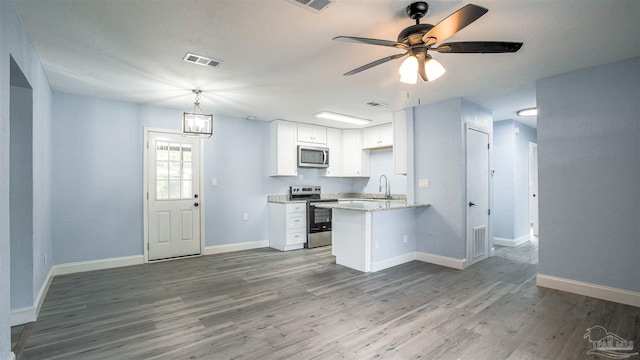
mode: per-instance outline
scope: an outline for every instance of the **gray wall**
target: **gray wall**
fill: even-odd
[[[537,130],[515,120],[505,120],[494,123],[494,143],[492,168],[496,170],[493,180],[494,189],[492,217],[493,236],[508,239],[517,239],[529,234],[529,198],[528,191],[529,177],[528,150],[529,142],[537,143]],[[515,134],[517,128],[519,133]]]
[[[11,61],[12,56],[33,90],[33,106],[32,110],[33,122],[32,154],[33,168],[33,233],[32,254],[33,264],[32,273],[33,297],[37,296],[51,267],[51,261],[45,266],[43,261],[45,254],[50,256],[52,252],[51,221],[51,102],[52,92],[38,58],[19,20],[11,0],[0,0],[0,359],[8,358],[10,351],[10,268],[10,213],[9,209],[10,179],[10,107],[11,91],[10,87]]]
[[[538,273],[633,291],[640,291],[640,269],[637,262],[640,257],[640,70],[640,58],[633,59],[550,77],[537,81],[539,173],[539,196],[540,232]]]
[[[416,234],[417,240],[416,247],[417,251],[461,259],[466,258],[466,166],[464,124],[468,124],[487,132],[492,142],[492,111],[460,98],[414,108],[414,138],[415,156],[414,161],[415,203],[430,203],[432,205],[423,212],[419,213],[417,219]],[[430,188],[419,188],[419,179],[430,179]]]

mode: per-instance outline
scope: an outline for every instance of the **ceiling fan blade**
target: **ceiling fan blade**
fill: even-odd
[[[400,58],[406,55],[409,52],[406,52],[406,53],[389,56],[375,61],[362,66],[348,72],[344,74],[344,76],[348,76],[353,75],[368,69],[384,63],[392,60]]]
[[[419,64],[418,68],[418,72],[424,81],[428,81],[428,78],[426,72],[425,63],[426,53],[420,52],[416,54]]]
[[[408,49],[408,46],[402,43],[386,40],[375,39],[356,37],[342,36],[339,36],[332,39],[336,41],[357,43],[374,45],[392,47],[403,49]]]
[[[430,48],[430,50],[434,50],[440,53],[504,53],[517,52],[522,47],[523,43],[519,42],[507,42],[489,41],[485,42],[481,41],[470,41],[468,42],[454,42],[442,44],[434,48]]]
[[[438,42],[442,42],[482,16],[489,10],[486,8],[472,4],[468,4],[452,14],[437,24],[422,37],[422,40],[427,46]]]

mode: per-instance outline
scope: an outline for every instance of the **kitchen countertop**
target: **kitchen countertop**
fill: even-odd
[[[382,195],[374,194],[343,193],[341,194],[324,194],[321,196],[321,200],[327,200],[325,199],[336,200],[351,200],[374,201],[383,201],[387,200],[396,201],[401,201],[406,202],[406,195],[402,194],[392,194],[390,199],[385,199]],[[290,200],[288,195],[268,195],[268,202],[275,203],[281,203],[285,204],[290,203],[296,203],[305,202],[308,200]]]
[[[320,203],[315,206],[319,208],[324,208],[359,211],[382,211],[406,209],[431,206],[428,204],[406,204],[406,201],[397,200],[375,199],[376,200],[368,199],[341,199],[346,200],[341,203],[326,203],[328,204]]]

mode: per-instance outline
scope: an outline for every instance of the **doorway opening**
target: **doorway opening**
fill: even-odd
[[[10,178],[9,204],[10,226],[10,305],[11,311],[33,306],[34,300],[33,283],[33,152],[33,90],[23,73],[14,59],[10,57],[10,160],[9,168]]]

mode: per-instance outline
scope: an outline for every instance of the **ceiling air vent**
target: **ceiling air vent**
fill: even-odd
[[[284,0],[286,1],[303,7],[315,13],[319,13],[325,9],[334,2],[337,0]]]
[[[370,101],[365,104],[374,107],[383,107],[388,105],[383,103],[374,101]]]
[[[217,67],[222,63],[222,61],[198,55],[192,53],[188,53],[184,56],[183,61],[200,65],[204,66],[208,66]]]

